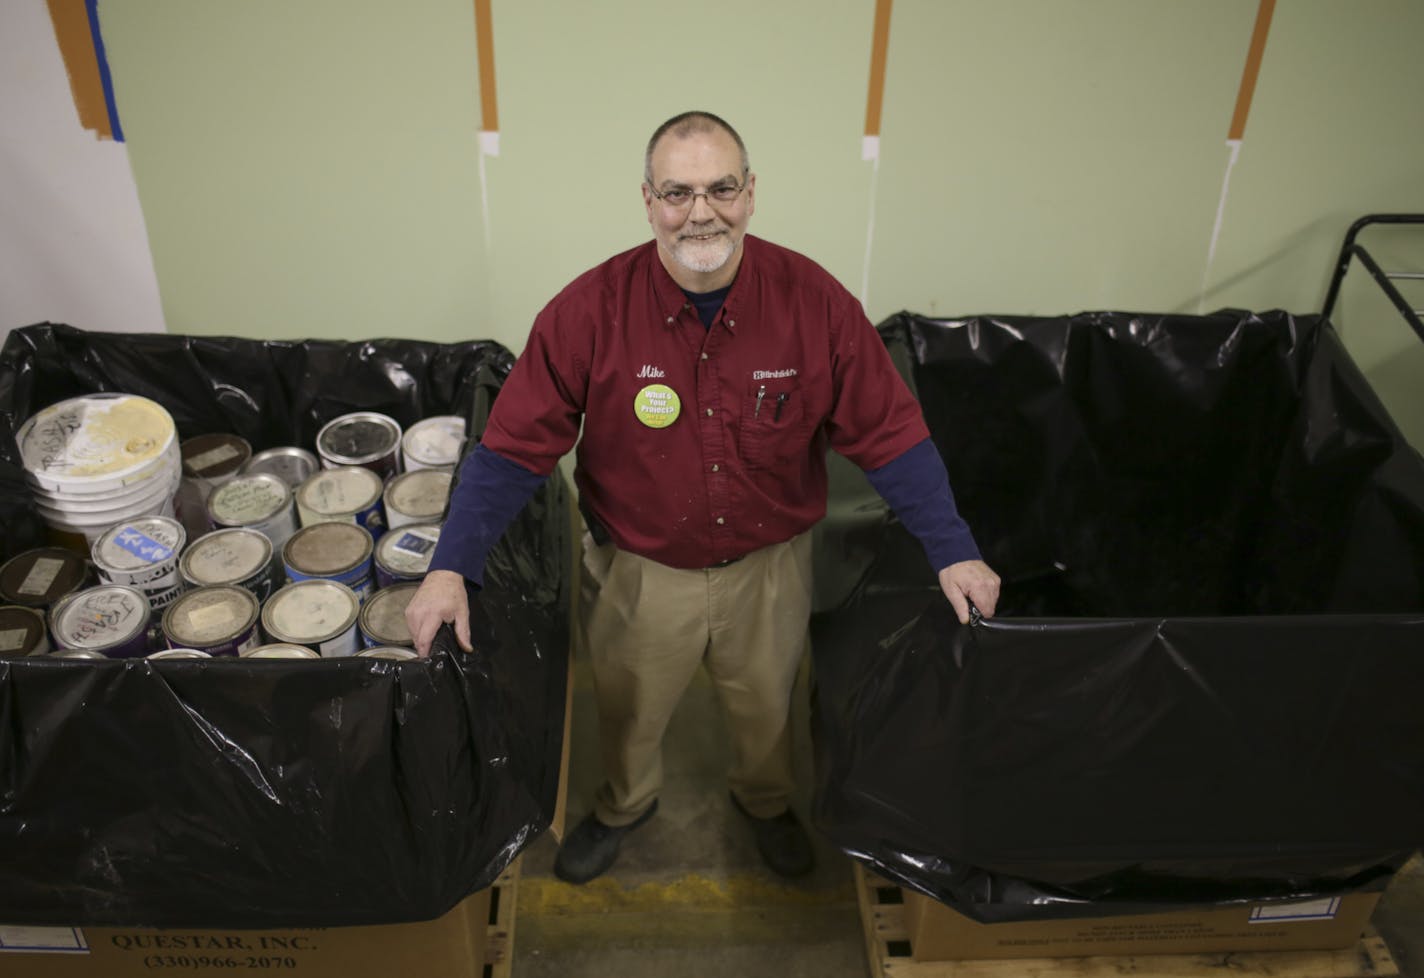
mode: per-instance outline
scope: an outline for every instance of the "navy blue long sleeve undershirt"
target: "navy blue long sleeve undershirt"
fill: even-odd
[[[453,496],[430,567],[431,570],[453,570],[477,586],[483,586],[483,574],[488,554],[520,511],[547,478],[531,471],[480,444],[467,456],[460,468],[458,484],[470,484],[465,492]]]
[[[890,506],[905,527],[919,540],[936,572],[963,560],[980,559],[980,553],[967,524],[958,514],[944,464],[932,441],[926,438],[879,468],[865,471],[872,486]]]

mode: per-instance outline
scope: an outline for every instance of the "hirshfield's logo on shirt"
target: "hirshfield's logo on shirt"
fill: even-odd
[[[662,378],[667,375],[664,371],[650,364],[644,364],[636,375],[639,378]]]
[[[793,377],[799,376],[796,368],[782,368],[784,369],[766,370],[759,370],[753,371],[752,377],[754,380],[775,379]]]

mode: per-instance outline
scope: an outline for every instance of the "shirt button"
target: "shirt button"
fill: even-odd
[[[728,319],[727,324],[730,327],[735,327],[735,321],[731,319]]]
[[[706,415],[710,417],[714,414],[714,413],[713,409],[709,408],[707,409],[706,410]]]
[[[709,358],[707,353],[703,352],[701,355],[701,359],[704,360],[708,360]]]
[[[675,321],[675,317],[670,316],[668,317],[667,318],[667,323],[672,325]]]
[[[716,520],[717,525],[725,525],[725,519],[719,516]]]
[[[714,462],[711,466],[711,471],[715,472],[719,472],[719,465]]]

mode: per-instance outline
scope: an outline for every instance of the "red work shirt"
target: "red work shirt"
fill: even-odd
[[[495,401],[483,446],[543,476],[576,441],[582,423],[575,477],[583,502],[619,547],[679,569],[707,567],[792,538],[824,517],[827,497],[825,450],[832,447],[863,469],[878,468],[929,436],[919,408],[858,302],[830,274],[804,256],[748,235],[738,273],[713,324],[708,329],[660,261],[654,241],[632,249],[579,276],[537,316],[526,347]]]

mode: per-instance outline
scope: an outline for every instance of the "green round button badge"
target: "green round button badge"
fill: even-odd
[[[680,412],[680,400],[676,392],[666,385],[654,384],[645,387],[636,394],[634,408],[635,414],[644,425],[657,429],[664,428],[672,424],[677,418]]]

